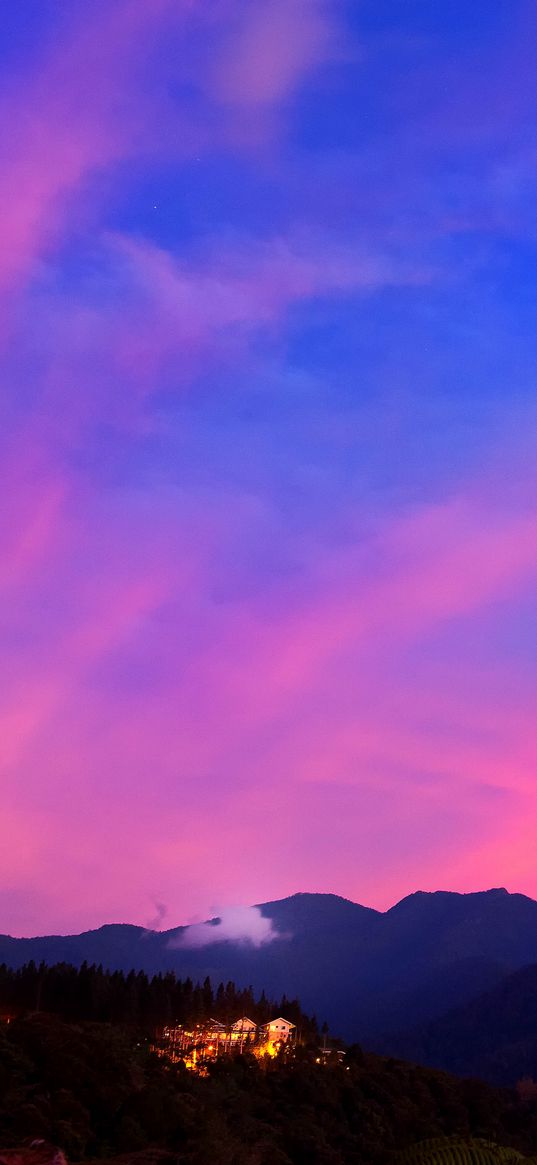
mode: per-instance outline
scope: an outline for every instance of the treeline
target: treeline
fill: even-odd
[[[257,999],[251,988],[241,989],[232,982],[220,983],[214,991],[209,977],[201,984],[179,979],[173,973],[159,974],[149,977],[143,972],[108,971],[99,966],[84,964],[79,968],[63,963],[50,966],[30,962],[17,971],[0,964],[0,1014],[17,1016],[37,1012],[55,1015],[68,1022],[80,1021],[119,1024],[150,1032],[169,1024],[191,1024],[214,1018],[229,1024],[245,1014],[260,1025],[281,1014],[296,1024],[304,1038],[317,1038],[317,1021],[303,1014],[298,1000],[268,1000],[263,992]]]
[[[201,1078],[151,1052],[150,1041],[138,1040],[128,1028],[109,1024],[66,1023],[50,1015],[35,1014],[0,1026],[0,1150],[43,1138],[63,1148],[71,1162],[120,1156],[119,1165],[133,1158],[140,1165],[329,1165],[396,1165],[397,1153],[428,1138],[455,1136],[464,1141],[473,1137],[512,1147],[530,1156],[537,1145],[537,1102],[531,1094],[524,1096],[431,1070],[349,1049],[344,1064],[329,1067],[315,1063],[315,1054],[302,1047],[291,1063],[272,1061],[264,1068],[247,1055],[225,1058],[209,1067],[209,1077]],[[435,1155],[435,1165],[448,1165],[449,1157]],[[418,1156],[419,1165],[429,1164]]]

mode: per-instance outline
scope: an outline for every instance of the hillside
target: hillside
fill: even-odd
[[[34,1015],[0,1028],[0,1145],[18,1146],[39,1137],[61,1147],[72,1161],[121,1157],[124,1165],[146,1151],[143,1161],[159,1160],[158,1152],[170,1154],[169,1165],[314,1165],[382,1165],[393,1161],[393,1153],[433,1137],[484,1138],[529,1154],[537,1147],[537,1107],[512,1094],[475,1081],[459,1080],[446,1074],[363,1053],[357,1048],[349,1050],[345,1065],[319,1066],[305,1048],[301,1059],[262,1068],[245,1056],[217,1063],[205,1079],[154,1055],[141,1038],[118,1025],[61,1021],[50,1016]],[[456,1160],[482,1160],[458,1156]]]
[[[502,889],[462,895],[448,892],[412,894],[383,914],[334,895],[300,894],[259,906],[263,916],[270,919],[278,937],[261,947],[218,939],[218,926],[214,927],[215,940],[202,947],[174,946],[189,941],[189,927],[153,933],[131,925],[106,926],[80,935],[17,939],[0,936],[0,961],[16,967],[33,960],[101,963],[110,969],[142,969],[150,973],[169,970],[202,981],[208,974],[214,983],[231,979],[277,998],[285,993],[300,998],[306,1010],[328,1020],[331,1030],[350,1040],[359,1039],[381,1050],[388,1046],[387,1036],[433,1019],[449,1008],[465,1004],[478,995],[497,986],[505,975],[537,960],[537,901]]]
[[[476,1076],[498,1084],[512,1084],[524,1077],[537,1078],[537,965],[531,965],[506,977],[496,988],[481,995],[464,1006],[450,1011],[440,1017],[392,1041],[391,1045],[394,1051],[418,1062],[446,1069],[463,1075]]]

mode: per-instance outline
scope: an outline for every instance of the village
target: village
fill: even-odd
[[[298,1036],[296,1025],[281,1016],[262,1024],[257,1024],[246,1015],[227,1025],[214,1019],[196,1025],[184,1026],[168,1026],[163,1029],[158,1051],[176,1062],[182,1061],[188,1069],[201,1073],[205,1066],[223,1056],[248,1053],[259,1059],[288,1055],[297,1046]]]
[[[280,1016],[262,1024],[257,1024],[247,1016],[242,1016],[234,1022],[226,1024],[214,1019],[199,1024],[186,1026],[178,1025],[164,1027],[155,1050],[175,1063],[183,1063],[186,1068],[200,1075],[206,1074],[209,1065],[224,1057],[247,1054],[262,1062],[273,1060],[277,1057],[281,1060],[292,1057],[303,1041],[296,1025],[284,1017]],[[325,1033],[322,1045],[314,1050],[314,1063],[326,1065],[340,1063],[344,1060],[345,1052],[328,1040]]]

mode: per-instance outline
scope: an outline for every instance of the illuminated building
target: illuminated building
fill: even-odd
[[[228,1025],[213,1019],[197,1025],[166,1027],[162,1035],[162,1043],[158,1050],[162,1054],[169,1056],[175,1062],[182,1061],[187,1067],[197,1071],[203,1070],[203,1065],[223,1055],[250,1053],[259,1058],[266,1056],[274,1057],[282,1050],[289,1050],[296,1042],[296,1026],[281,1016],[260,1026],[248,1017],[244,1016]]]
[[[263,1025],[261,1030],[267,1032],[267,1037],[270,1041],[275,1042],[281,1041],[286,1042],[294,1038],[294,1033],[297,1031],[295,1025],[282,1017],[279,1017]]]

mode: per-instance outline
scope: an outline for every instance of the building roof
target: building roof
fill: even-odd
[[[281,1016],[273,1019],[262,1025],[265,1028],[275,1024],[282,1023],[286,1024],[289,1028],[293,1028],[296,1026],[292,1022]]]

